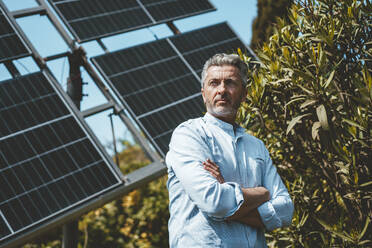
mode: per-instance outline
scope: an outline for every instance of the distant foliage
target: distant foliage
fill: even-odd
[[[276,21],[278,17],[286,17],[290,6],[293,0],[257,0],[257,17],[254,19],[252,27],[253,28],[252,33],[252,37],[250,46],[253,48],[256,48],[270,37],[273,33]]]
[[[264,140],[280,173],[288,187],[295,205],[294,221],[291,227],[274,231],[267,235],[271,247],[372,247],[372,232],[371,223],[372,213],[372,179],[371,174],[372,164],[371,131],[372,121],[372,62],[372,31],[371,2],[362,0],[317,0],[304,0],[295,2],[290,11],[289,23],[281,19],[274,33],[266,43],[256,52],[261,61],[249,74],[248,99],[240,111],[239,120],[244,126],[258,137]],[[250,63],[249,59],[241,54]]]

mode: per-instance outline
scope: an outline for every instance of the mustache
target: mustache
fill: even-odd
[[[230,102],[231,100],[229,96],[227,95],[217,95],[214,99],[215,102],[222,100],[225,101]]]

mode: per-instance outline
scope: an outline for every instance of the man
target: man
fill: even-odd
[[[236,114],[239,106],[246,98],[246,81],[247,66],[237,55],[217,54],[205,63],[202,74],[202,95],[207,111],[204,117],[186,121],[177,127],[172,136],[166,159],[168,170],[168,180],[167,184],[170,200],[170,212],[169,229],[170,247],[267,247],[263,231],[290,225],[293,212],[293,205],[289,195],[269,156],[269,154],[262,141],[250,135],[245,133],[244,129],[235,123]]]

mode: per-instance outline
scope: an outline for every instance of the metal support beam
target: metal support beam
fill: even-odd
[[[57,54],[51,56],[45,57],[44,56],[44,61],[47,61],[45,62],[61,58],[66,57],[71,54],[69,53],[71,52],[65,52]]]
[[[102,49],[103,49],[105,53],[109,53],[109,51],[105,45],[102,41],[101,39],[98,39],[96,40]]]
[[[94,115],[94,114],[102,112],[109,109],[114,108],[114,106],[115,106],[113,102],[108,102],[103,104],[102,104],[88,109],[83,111],[82,110],[82,114],[84,118]]]
[[[12,61],[6,61],[4,64],[7,69],[12,76],[13,78],[17,77],[21,75],[17,68],[15,66]]]
[[[25,17],[38,14],[41,15],[45,15],[46,13],[46,12],[45,8],[41,6],[37,6],[37,7],[23,9],[10,12],[10,13],[14,18],[18,18]]]
[[[120,163],[118,153],[117,151],[116,140],[114,126],[113,117],[111,117],[115,114],[111,113],[109,115],[111,127],[112,134],[113,140],[113,146],[114,150],[115,162],[118,167],[120,167]]]
[[[167,26],[170,28],[173,33],[173,34],[178,35],[176,34],[181,34],[180,30],[178,29],[172,21],[168,21],[170,22],[166,22]]]

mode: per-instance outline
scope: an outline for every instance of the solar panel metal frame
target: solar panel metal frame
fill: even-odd
[[[154,137],[151,136],[148,131],[143,125],[140,120],[141,116],[137,116],[118,90],[103,69],[99,64],[95,58],[102,56],[107,56],[107,54],[102,55],[91,58],[93,63],[109,85],[110,87],[136,122],[139,125],[146,136],[151,142],[156,149],[161,155],[165,156],[165,154],[156,142],[155,143]],[[177,35],[155,41],[131,47],[126,49],[130,49],[143,46],[144,45],[165,40],[173,47],[178,55],[183,61],[188,68],[193,74],[200,83],[200,78],[199,76],[192,67],[185,59],[178,50],[172,42],[172,38],[176,37],[180,37],[187,34],[220,25],[226,25],[233,33],[238,40],[241,41],[240,37],[234,32],[230,25],[226,22],[222,22],[214,25],[212,25],[187,32]],[[201,96],[201,92],[194,95],[184,98],[174,103],[168,104],[162,108],[169,108],[177,105],[177,102],[186,102],[185,100],[186,98],[190,99],[194,99]],[[245,49],[249,52],[252,57],[256,57],[255,56],[251,49],[241,42]],[[153,110],[152,112],[158,112]]]
[[[70,24],[70,23],[56,5],[53,0],[48,0],[49,4],[50,4],[61,19],[67,28],[75,38],[78,43],[82,43],[102,38],[131,31],[143,28],[161,24],[165,23],[169,21],[173,21],[188,17],[189,17],[217,10],[216,9],[213,4],[208,0],[202,0],[209,3],[212,8],[207,10],[195,12],[172,18],[165,19],[160,21],[156,21],[151,15],[143,4],[142,4],[141,0],[136,0],[142,10],[150,20],[150,23],[119,30],[112,32],[87,38],[81,38],[78,34]],[[76,0],[79,1],[81,0]]]
[[[0,241],[0,247],[2,247],[4,242],[4,246],[12,245],[14,242],[19,243],[23,236],[27,237],[31,233],[35,233],[37,230],[42,229],[48,226],[53,226],[54,220],[58,218],[60,223],[62,221],[75,213],[78,208],[83,205],[87,207],[97,200],[97,196],[107,195],[111,191],[121,185],[123,185],[123,175],[116,165],[114,165],[112,160],[104,150],[104,149],[88,126],[84,121],[82,116],[76,108],[71,100],[60,87],[60,86],[51,74],[44,70],[39,73],[41,73],[49,83],[59,98],[64,104],[70,115],[80,127],[91,144],[100,156],[116,180],[114,184],[82,199],[78,199],[78,201],[73,204],[59,210],[17,231],[3,237]],[[0,218],[6,220],[3,215]],[[68,175],[66,173],[62,176]],[[18,132],[24,132],[23,130]]]
[[[31,55],[31,51],[30,50],[27,46],[25,42],[20,35],[17,30],[14,26],[12,22],[10,21],[8,16],[7,15],[5,9],[4,11],[1,4],[0,7],[0,16],[3,15],[6,20],[11,27],[13,29],[14,33],[18,39],[17,42],[19,42],[27,52],[28,53],[17,54],[10,57],[2,58],[0,58],[0,63],[2,63],[8,61],[25,57]]]
[[[217,10],[216,9],[212,3],[208,0],[204,1],[210,4],[209,5],[213,8],[207,10],[203,10],[190,13],[191,14],[186,14],[178,16],[177,17],[164,19],[160,21],[155,21],[157,23],[153,24],[155,25],[168,22],[169,21],[173,21],[189,17],[194,16],[201,14],[206,13],[213,11]],[[152,17],[155,20],[155,19],[146,6],[146,5],[141,2],[142,4],[146,10]],[[140,0],[138,1],[142,1],[144,0]]]

